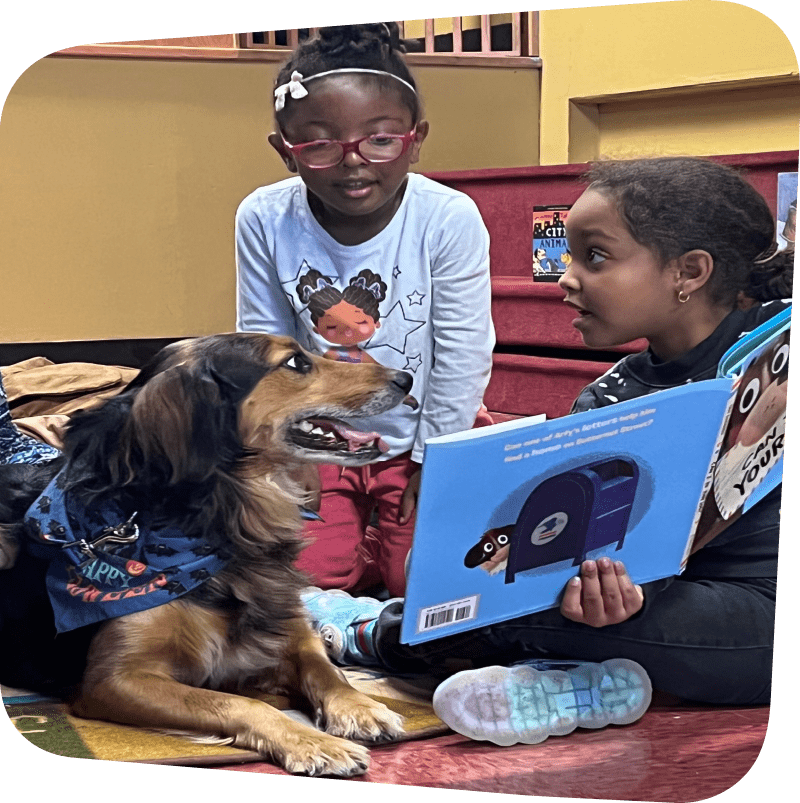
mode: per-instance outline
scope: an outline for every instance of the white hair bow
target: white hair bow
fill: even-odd
[[[308,95],[308,90],[302,85],[303,75],[297,71],[293,71],[289,82],[278,87],[274,90],[275,100],[275,111],[281,111],[284,107],[285,103],[286,93],[290,94],[293,99],[299,99]]]

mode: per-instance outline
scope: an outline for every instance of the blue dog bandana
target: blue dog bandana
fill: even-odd
[[[75,503],[64,490],[64,469],[53,479],[26,513],[25,522],[30,538],[28,549],[33,556],[49,560],[46,584],[59,634],[86,625],[165,604],[198,587],[229,562],[231,555],[213,547],[201,538],[189,538],[178,528],[151,529],[135,514],[127,518],[113,500],[102,500],[88,507]]]

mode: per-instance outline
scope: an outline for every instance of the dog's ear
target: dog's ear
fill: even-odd
[[[268,366],[262,362],[254,361],[248,353],[233,353],[223,355],[209,355],[204,358],[201,364],[201,370],[216,383],[223,398],[232,403],[237,405],[252,391],[255,386],[270,370]]]
[[[166,484],[196,483],[206,481],[220,465],[229,465],[239,456],[241,449],[236,425],[237,419],[236,407],[225,395],[203,360],[172,366],[150,378],[138,391],[134,399],[122,446],[127,455],[126,461],[134,473],[144,472],[152,478],[161,477]]]
[[[92,492],[100,493],[129,481],[132,476],[127,451],[122,445],[124,430],[129,417],[133,394],[128,388],[119,395],[108,400],[101,406],[93,409],[78,411],[69,422],[64,439],[65,453],[69,462],[72,482],[89,487]]]
[[[231,352],[193,354],[181,344],[175,344],[162,351],[120,395],[109,400],[100,408],[75,415],[66,437],[66,447],[76,468],[75,477],[91,479],[91,491],[102,493],[109,489],[135,485],[153,490],[184,483],[201,483],[209,479],[219,467],[229,468],[243,453],[238,426],[238,405],[269,369],[251,355]]]

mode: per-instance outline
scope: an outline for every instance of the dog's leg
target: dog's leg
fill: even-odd
[[[295,689],[311,702],[327,732],[340,736],[367,741],[389,740],[403,734],[402,718],[381,703],[354,689],[345,679],[343,673],[332,664],[318,635],[312,631],[304,618],[295,619],[293,634],[287,653],[287,661],[280,679],[282,684]]]
[[[113,620],[104,626],[93,641],[80,697],[72,706],[73,713],[82,717],[108,720],[157,730],[178,731],[229,738],[235,746],[253,750],[273,759],[289,772],[316,775],[350,776],[364,773],[369,765],[368,751],[365,747],[294,721],[282,712],[259,700],[197,687],[208,677],[210,662],[228,647],[224,637],[227,621],[218,612],[172,603],[151,610]]]

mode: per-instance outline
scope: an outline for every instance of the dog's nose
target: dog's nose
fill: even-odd
[[[406,394],[409,392],[413,384],[413,376],[407,372],[403,371],[396,371],[392,383],[397,386]]]

